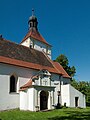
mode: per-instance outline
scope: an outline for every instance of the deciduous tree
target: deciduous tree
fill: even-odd
[[[62,66],[68,74],[69,75],[72,77],[74,76],[76,72],[76,68],[74,66],[70,67],[72,66],[69,66],[69,61],[67,57],[64,55],[62,54],[55,59],[57,60],[53,60],[59,63],[61,64],[59,65],[63,65]]]

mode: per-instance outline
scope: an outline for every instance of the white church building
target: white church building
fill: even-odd
[[[28,25],[29,23],[29,28],[28,32],[20,44],[17,44],[11,41],[5,40],[1,35],[0,38],[0,110],[5,110],[18,108],[21,110],[31,110],[29,111],[46,110],[53,109],[57,105],[65,105],[68,107],[79,107],[84,108],[86,107],[85,100],[85,95],[84,95],[69,84],[71,79],[70,77],[59,63],[51,61],[52,52],[51,49],[52,46],[43,38],[39,32],[37,27],[38,23],[37,18],[32,14],[33,15],[29,18]]]

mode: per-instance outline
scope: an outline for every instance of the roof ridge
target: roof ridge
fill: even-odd
[[[15,42],[10,40],[7,40],[3,38],[1,39],[0,40],[2,40],[8,42],[15,44],[17,44],[17,45],[19,44]]]

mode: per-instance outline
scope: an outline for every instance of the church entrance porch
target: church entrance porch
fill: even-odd
[[[26,90],[20,91],[20,109],[22,110],[26,110],[35,111],[44,110],[49,109],[47,110],[54,109],[53,107],[54,103],[54,91],[55,87],[47,86],[43,86],[33,85],[33,86],[29,88]]]
[[[48,109],[48,97],[49,93],[46,91],[41,91],[40,94],[40,110],[43,110]]]
[[[45,110],[55,109],[53,108],[54,102],[54,91],[55,87],[47,86],[34,86],[35,90],[34,88],[34,96],[35,94],[34,98],[35,96],[34,100],[34,104],[35,108],[38,107],[38,110],[42,110],[40,111]]]

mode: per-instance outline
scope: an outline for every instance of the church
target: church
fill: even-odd
[[[84,108],[86,107],[85,100],[85,95],[84,95],[73,87],[70,84],[71,77],[70,77],[59,63],[53,61],[52,58],[52,46],[43,38],[38,29],[38,22],[37,18],[33,13],[28,22],[29,28],[29,29],[27,33],[23,39],[20,44],[15,43],[11,41],[4,39],[2,35],[0,35],[0,111],[2,110],[6,110],[19,108],[21,110],[28,110],[32,111],[49,110],[53,109],[57,106],[62,106],[66,105],[68,107],[79,107]]]

